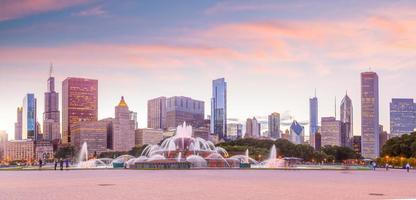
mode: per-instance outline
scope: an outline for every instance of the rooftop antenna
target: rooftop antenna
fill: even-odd
[[[316,98],[316,89],[315,87],[314,94]]]
[[[49,77],[52,77],[53,69],[53,65],[51,61],[50,66],[49,73]]]
[[[336,96],[335,97],[335,102],[334,100],[335,105],[334,103],[335,107],[335,118],[336,120],[337,113],[337,109]]]

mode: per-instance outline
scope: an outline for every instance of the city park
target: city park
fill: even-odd
[[[374,161],[380,167],[403,168],[408,162],[412,167],[416,167],[416,133],[408,134],[390,139],[383,147],[381,156],[375,160],[365,159],[348,147],[326,146],[317,150],[306,144],[294,144],[285,139],[271,140],[264,140],[249,138],[220,143],[215,145],[210,141],[197,137],[192,137],[192,127],[184,124],[177,127],[176,134],[163,140],[158,145],[147,145],[135,147],[130,152],[104,152],[98,155],[88,155],[88,143],[83,143],[82,147],[77,153],[73,147],[65,147],[58,150],[53,159],[46,163],[27,163],[23,165],[16,161],[0,168],[4,170],[16,170],[37,169],[50,170],[62,168],[65,160],[65,169],[172,169],[302,169],[325,170],[370,170]]]

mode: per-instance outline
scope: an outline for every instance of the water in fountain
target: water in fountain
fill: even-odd
[[[261,163],[259,164],[261,168],[281,168],[285,167],[285,160],[283,159],[277,158],[277,150],[275,145],[273,145],[270,150],[269,158]]]
[[[177,162],[180,162],[181,161],[182,153],[183,152],[179,152],[178,156],[177,157]]]
[[[80,162],[87,161],[88,159],[88,149],[87,144],[85,141],[82,145],[81,149],[80,150],[78,158],[78,162]]]
[[[77,167],[80,168],[106,168],[111,167],[110,163],[111,165],[112,159],[111,158],[95,159],[88,159],[88,146],[86,142],[83,143],[78,156],[78,163]]]

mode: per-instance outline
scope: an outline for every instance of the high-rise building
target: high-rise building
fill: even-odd
[[[38,137],[37,114],[37,101],[34,94],[32,93],[28,93],[24,98],[23,102],[22,121],[22,139],[28,139],[37,140],[39,136]]]
[[[84,143],[85,142],[87,144],[89,156],[101,154],[99,153],[107,151],[107,131],[108,121],[101,120],[99,121],[83,121],[76,123],[71,126],[71,144],[79,151]]]
[[[315,135],[318,129],[318,100],[315,93],[315,97],[309,99],[309,105],[310,111],[309,116],[310,124],[309,129],[310,143],[312,147],[315,147],[315,140],[314,133]]]
[[[115,108],[115,117],[112,121],[112,126],[111,124],[112,129],[111,134],[112,132],[111,140],[112,138],[112,149],[115,151],[128,151],[132,149],[135,145],[135,121],[131,119],[130,114],[131,114],[123,96],[118,104]]]
[[[62,86],[62,143],[65,144],[71,143],[71,127],[77,123],[84,121],[97,121],[98,115],[98,80],[87,79],[83,78],[71,78],[64,79]]]
[[[342,146],[341,127],[341,121],[335,119],[337,118],[334,117],[322,117],[321,122],[321,127],[320,131],[321,137],[321,146],[328,146],[326,145],[333,146]]]
[[[52,66],[51,69],[50,75],[47,82],[48,87],[47,88],[47,92],[45,92],[44,97],[44,102],[45,104],[43,118],[43,139],[51,141],[55,140],[59,140],[61,139],[60,130],[60,122],[59,99],[59,95],[60,94],[55,91],[55,79],[52,75]]]
[[[416,104],[415,104],[413,99],[407,98],[393,98],[391,103],[390,104],[390,133],[393,137],[398,136],[399,136],[413,132],[416,127]]]
[[[384,146],[388,139],[388,135],[387,131],[384,131],[384,129],[382,125],[379,125],[379,134],[380,132],[379,139],[379,143],[380,151],[381,151],[383,146]]]
[[[219,139],[226,139],[227,137],[227,83],[226,83],[224,78],[220,78],[212,81],[212,88],[211,111],[211,122],[210,128],[212,133],[218,135]]]
[[[4,131],[0,130],[0,161],[4,159],[5,150],[7,145],[8,139],[8,134]]]
[[[142,146],[146,144],[153,145],[160,143],[161,140],[162,142],[163,136],[163,130],[161,129],[155,129],[146,128],[142,129],[139,129],[135,130],[135,145]]]
[[[15,132],[14,136],[15,140],[22,140],[22,131],[23,115],[23,107],[18,107],[17,110],[17,122],[15,124]]]
[[[179,125],[183,124],[185,122],[195,128],[200,127],[204,125],[204,101],[195,100],[189,97],[177,96],[173,97],[167,98],[166,103],[166,122],[167,128],[175,128]]]
[[[148,128],[159,129],[165,129],[167,128],[166,123],[166,97],[157,97],[159,98],[152,99],[148,101],[147,108],[147,126]]]
[[[342,100],[341,102],[340,109],[340,120],[342,124],[342,136],[341,140],[342,140],[341,145],[344,146],[352,147],[353,127],[353,107],[352,102],[348,95],[346,94]]]
[[[239,123],[228,123],[227,126],[227,139],[232,140],[238,139],[242,138],[242,133],[243,125]]]
[[[35,149],[34,140],[30,139],[26,139],[24,140],[16,140],[8,141],[5,150],[4,158],[8,161],[22,160],[27,161],[34,161],[35,159]]]
[[[290,127],[290,141],[295,144],[303,144],[304,142],[304,127],[301,125],[295,120],[294,120]]]
[[[375,158],[379,157],[379,98],[378,75],[374,72],[362,72],[361,75],[361,144],[361,155],[365,158]]]
[[[260,130],[261,126],[260,124],[254,116],[253,119],[248,118],[246,122],[246,132],[244,138],[259,138],[260,136]]]
[[[268,116],[268,132],[270,137],[274,139],[279,139],[280,137],[280,114],[275,112]]]

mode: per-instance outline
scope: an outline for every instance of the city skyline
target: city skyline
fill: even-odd
[[[308,101],[316,87],[319,101],[319,117],[333,116],[333,97],[342,98],[347,90],[354,106],[354,135],[360,134],[360,73],[372,68],[380,77],[380,123],[389,131],[389,104],[392,98],[414,98],[415,87],[412,75],[416,72],[413,47],[416,41],[411,33],[415,31],[413,11],[415,7],[414,2],[406,1],[391,3],[387,1],[346,3],[343,10],[336,9],[339,5],[321,2],[293,2],[289,3],[266,1],[261,6],[248,2],[203,2],[186,4],[175,4],[177,17],[172,19],[172,25],[165,27],[164,16],[154,19],[150,25],[145,20],[155,16],[147,12],[133,14],[132,10],[115,2],[92,1],[87,3],[76,1],[65,5],[49,5],[39,10],[29,11],[22,5],[10,4],[8,11],[0,10],[0,36],[6,39],[0,39],[0,90],[3,97],[0,101],[0,129],[8,132],[9,138],[13,138],[16,119],[16,110],[25,94],[34,93],[37,99],[37,113],[39,124],[43,111],[45,84],[48,78],[49,61],[55,64],[56,91],[62,95],[61,83],[67,77],[83,77],[99,80],[98,119],[113,116],[114,105],[122,95],[129,99],[129,109],[138,112],[139,127],[146,127],[147,100],[160,96],[187,96],[205,101],[205,115],[210,112],[211,81],[223,76],[227,82],[227,118],[237,118],[243,122],[247,118],[255,116],[266,116],[273,112],[280,112],[282,120],[289,115],[300,122],[309,121]],[[130,2],[130,8],[164,11],[170,9],[157,3],[140,3]],[[107,32],[103,22],[116,26],[120,31]],[[149,36],[155,31],[138,33],[145,28],[160,31],[158,36]],[[326,12],[317,15],[317,9],[307,9],[323,5]],[[125,24],[125,19],[143,29],[131,28],[131,24]],[[97,31],[87,28],[92,24],[96,24]],[[309,133],[309,126],[305,126],[305,133]],[[318,27],[312,32],[309,27]],[[190,16],[196,16],[189,20],[184,20]]]

